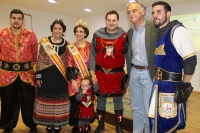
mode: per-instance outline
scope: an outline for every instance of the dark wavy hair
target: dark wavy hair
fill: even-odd
[[[89,34],[89,29],[81,25],[78,25],[74,27],[74,35],[76,33],[76,29],[79,27],[82,27],[83,28],[85,33],[86,33],[86,36],[83,38],[87,38]]]
[[[67,31],[66,30],[66,26],[62,20],[63,19],[59,19],[59,18],[55,20],[50,26],[51,32],[53,32],[53,28],[55,24],[60,24],[63,29],[63,32]],[[63,34],[63,36],[64,36],[64,35]]]
[[[165,12],[171,11],[171,7],[167,2],[161,1],[156,1],[158,2],[154,2],[152,5],[152,9],[154,6],[161,5],[163,5],[165,10]]]
[[[24,14],[21,10],[17,9],[13,9],[10,13],[10,19],[12,16],[12,14],[21,14],[23,19],[24,19]]]
[[[117,20],[119,20],[119,15],[117,11],[113,10],[109,11],[108,11],[105,17],[105,20],[107,20],[107,16],[113,14],[115,14],[117,16]]]

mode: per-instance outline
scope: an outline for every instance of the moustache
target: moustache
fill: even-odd
[[[154,20],[160,20],[158,18],[154,18]]]
[[[19,25],[20,24],[16,22],[13,24],[15,24]]]

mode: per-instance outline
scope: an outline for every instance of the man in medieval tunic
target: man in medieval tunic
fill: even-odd
[[[152,14],[153,20],[155,25],[159,27],[160,30],[158,36],[155,52],[155,66],[156,71],[155,80],[153,84],[152,96],[151,96],[149,113],[150,121],[152,132],[157,133],[175,133],[179,129],[185,129],[186,113],[186,105],[184,101],[183,102],[177,101],[175,93],[178,90],[183,89],[188,89],[188,93],[192,92],[187,88],[191,88],[190,80],[194,72],[197,61],[196,56],[196,52],[194,51],[191,34],[188,31],[181,23],[176,20],[170,22],[171,8],[169,4],[163,1],[159,1],[152,4]],[[183,75],[181,74],[183,69]]]
[[[100,133],[104,128],[104,121],[106,105],[106,97],[113,97],[115,114],[116,118],[116,133],[124,133],[121,126],[121,122],[123,113],[123,109],[122,96],[126,92],[125,87],[125,80],[124,82],[125,73],[123,68],[125,64],[125,56],[127,49],[127,35],[122,28],[118,27],[119,20],[119,16],[116,11],[112,10],[107,13],[105,17],[105,22],[106,26],[105,28],[101,28],[95,31],[91,45],[90,58],[90,74],[91,74],[94,86],[97,92],[97,113],[99,124],[94,133]],[[99,90],[97,89],[99,85]]]

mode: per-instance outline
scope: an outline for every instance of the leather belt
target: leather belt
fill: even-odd
[[[15,62],[17,63],[13,62],[8,62],[1,60],[0,61],[0,68],[4,70],[11,71],[25,71],[32,70],[33,69],[31,61],[27,62]]]
[[[149,68],[149,66],[141,66],[132,64],[132,66],[133,66],[138,69],[144,70],[148,70]]]
[[[113,68],[106,69],[108,68],[104,68],[98,65],[95,66],[96,70],[97,70],[107,74],[112,74],[122,72],[124,71],[124,68],[122,67],[111,69]]]
[[[157,68],[155,69],[156,73],[156,76],[155,76],[157,80],[161,80],[174,81],[182,81],[182,73],[177,73],[165,71],[165,70],[161,68]]]

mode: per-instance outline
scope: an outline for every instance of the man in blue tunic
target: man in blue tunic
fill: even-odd
[[[154,24],[160,28],[159,32],[155,52],[154,57],[156,70],[156,74],[153,86],[152,94],[150,100],[150,107],[148,116],[150,117],[150,125],[152,132],[157,133],[175,133],[177,129],[185,129],[186,111],[186,106],[185,102],[178,103],[174,100],[175,94],[177,87],[177,85],[181,85],[183,90],[187,85],[190,81],[194,72],[197,61],[196,57],[196,53],[193,47],[191,34],[188,31],[181,23],[176,20],[170,22],[171,8],[169,4],[163,1],[159,1],[152,4],[152,16]],[[183,69],[183,74],[181,73]]]

